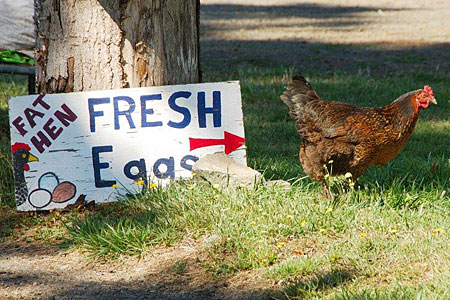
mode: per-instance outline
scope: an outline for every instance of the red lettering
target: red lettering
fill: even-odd
[[[44,95],[39,95],[32,104],[34,107],[38,104],[40,104],[44,109],[48,110],[50,107],[47,103],[42,100],[44,97]]]
[[[50,126],[54,121],[53,117],[52,119],[51,117],[45,124],[43,127],[43,128],[52,139],[54,140],[60,135],[63,130],[61,127],[58,127],[54,126],[50,127]]]
[[[44,113],[40,112],[30,108],[26,108],[24,112],[26,118],[32,129],[33,128],[36,126],[36,122],[34,121],[35,117],[37,117],[42,118],[44,115]]]
[[[40,138],[39,139],[35,136],[34,135],[31,139],[31,141],[35,147],[40,153],[44,152],[44,145],[47,147],[51,146],[51,142],[50,141],[45,134],[41,131],[40,131],[36,133],[38,134],[36,135]]]
[[[61,107],[64,111],[65,113],[62,112],[58,110],[54,113],[55,117],[65,126],[66,126],[67,128],[70,123],[67,121],[73,122],[77,119],[77,115],[65,104],[61,105]]]
[[[12,123],[14,126],[19,132],[23,137],[28,131],[27,131],[24,129],[25,125],[22,121],[23,121],[23,118],[19,116],[14,121],[13,119]]]

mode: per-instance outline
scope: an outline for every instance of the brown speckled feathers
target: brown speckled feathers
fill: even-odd
[[[301,76],[295,76],[280,98],[289,108],[289,112],[302,139],[299,156],[305,172],[314,180],[323,181],[326,172],[322,165],[328,165],[328,172],[334,175],[339,175],[351,172],[355,180],[371,165],[384,165],[399,153],[411,135],[418,117],[419,109],[414,98],[418,91],[409,92],[401,96],[389,105],[382,107],[360,107],[338,102],[332,102],[321,99],[306,80]],[[333,161],[332,165],[327,163]]]

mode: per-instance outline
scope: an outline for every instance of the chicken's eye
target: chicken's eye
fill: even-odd
[[[26,153],[22,154],[22,158],[26,158],[26,154],[24,154]]]

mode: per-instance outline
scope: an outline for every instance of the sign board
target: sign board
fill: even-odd
[[[17,208],[21,211],[44,210],[67,207],[81,197],[85,197],[86,201],[105,202],[115,201],[127,194],[140,192],[153,183],[165,185],[169,179],[190,177],[192,166],[202,156],[217,152],[224,152],[240,163],[246,164],[243,120],[239,82],[223,82],[128,89],[62,94],[34,95],[10,98],[9,105],[11,139]]]

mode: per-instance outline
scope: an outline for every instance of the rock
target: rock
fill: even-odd
[[[220,239],[220,236],[216,234],[213,234],[205,238],[205,242],[209,244],[210,244],[214,243]]]
[[[288,189],[292,186],[291,185],[289,182],[282,180],[271,180],[267,182],[266,181],[266,185],[270,187],[272,186],[276,186],[281,187],[287,189]]]
[[[226,187],[244,187],[251,188],[262,179],[262,174],[254,169],[238,163],[224,153],[216,153],[214,154],[208,155],[198,160],[193,166],[192,170],[196,177],[200,177],[206,180],[212,184],[217,184],[223,188]]]

